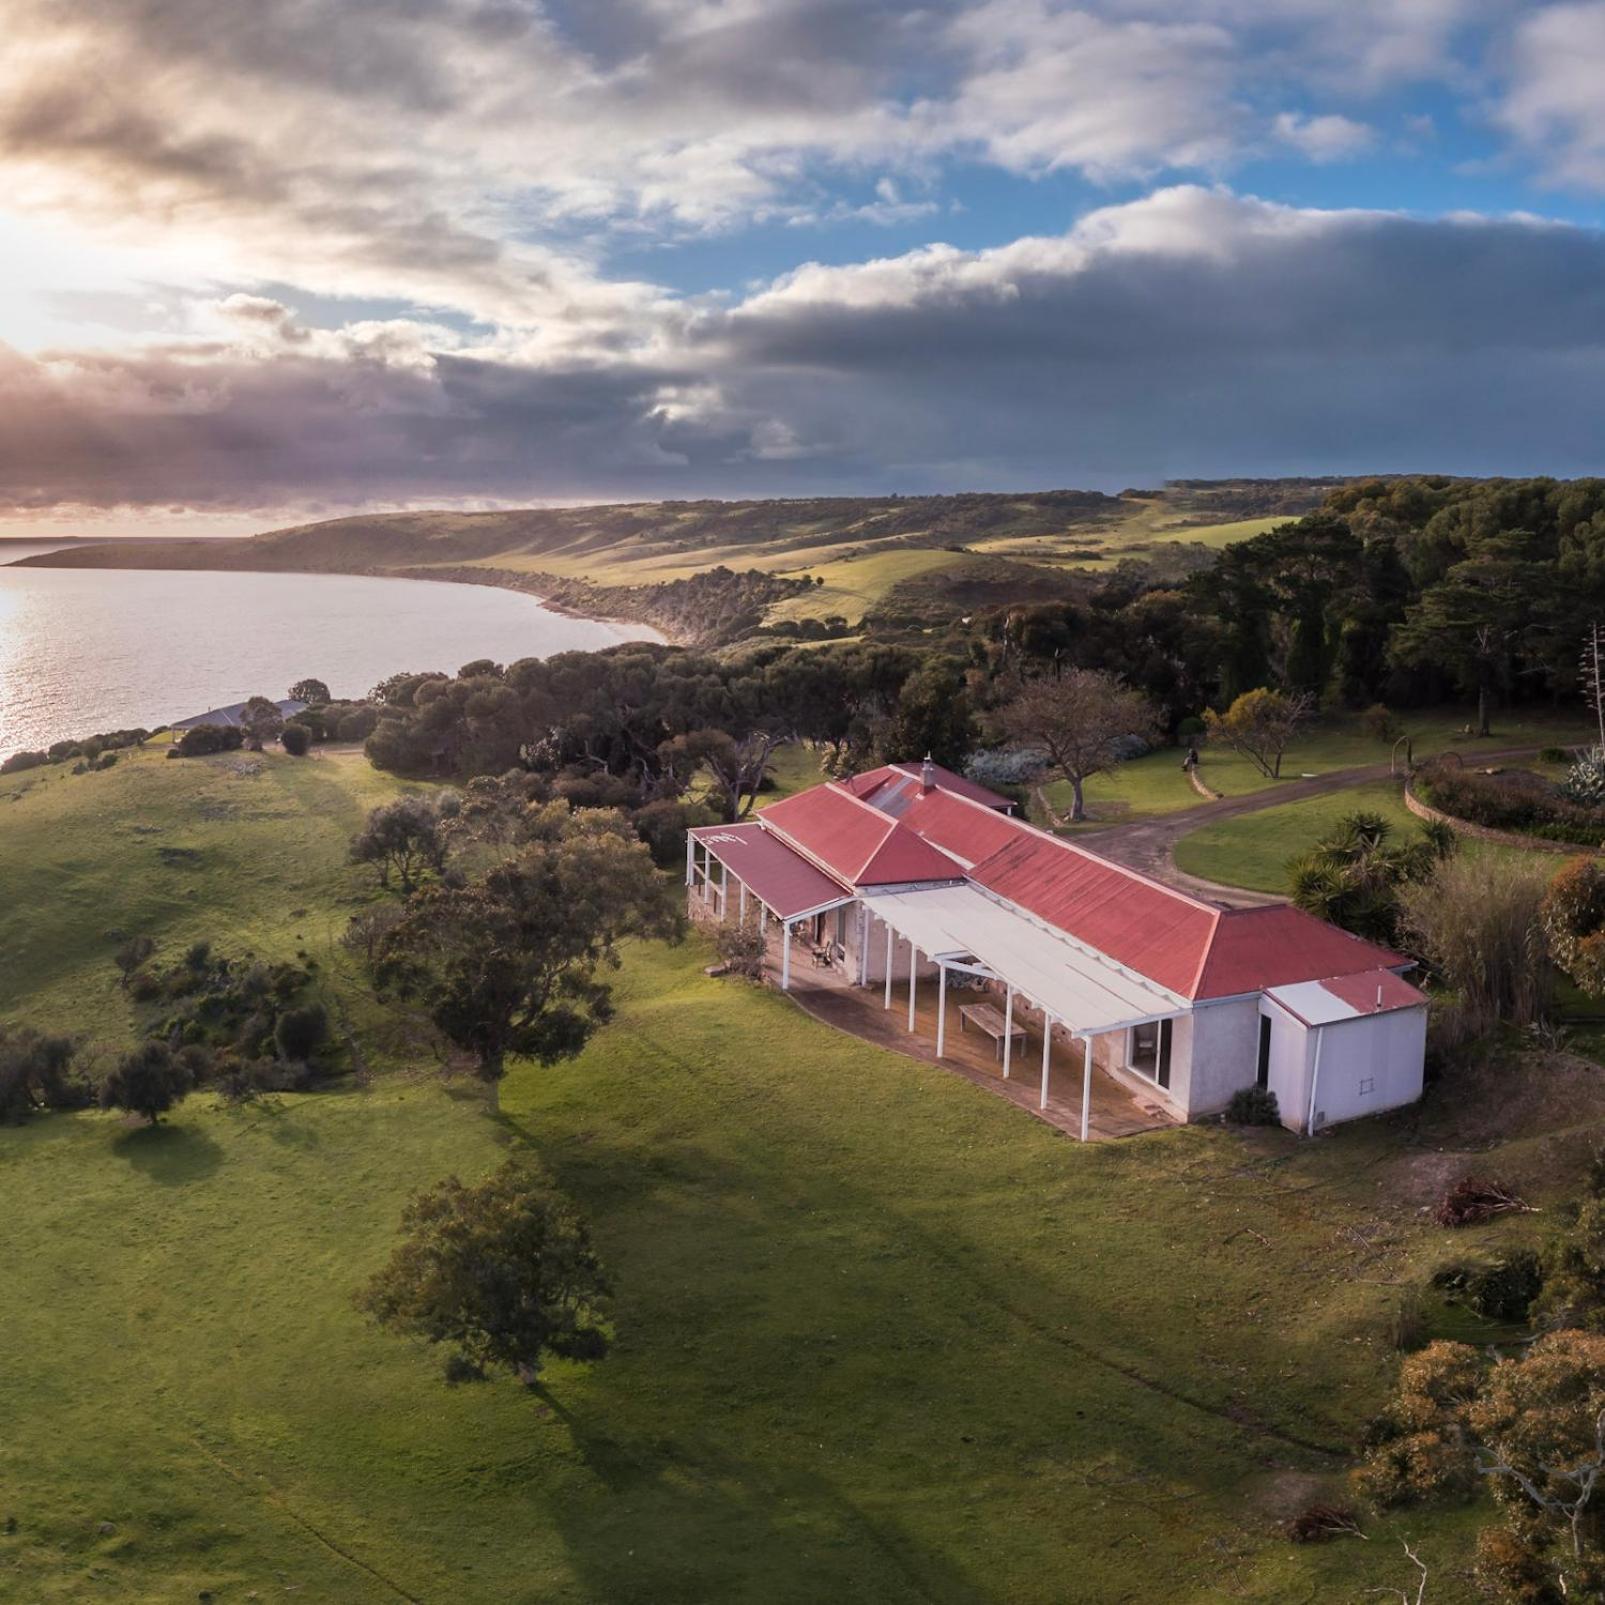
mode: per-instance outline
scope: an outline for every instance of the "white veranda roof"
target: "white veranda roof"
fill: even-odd
[[[933,960],[978,964],[1074,1031],[1097,1033],[1186,1012],[1190,1004],[1177,994],[1129,970],[968,884],[862,895],[862,901],[874,913]]]

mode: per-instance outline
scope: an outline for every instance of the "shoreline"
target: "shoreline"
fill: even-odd
[[[655,638],[652,644],[686,647],[696,644],[692,633],[669,624],[646,605],[634,608],[628,604],[635,587],[599,587],[586,580],[564,580],[550,574],[467,565],[425,566],[360,565],[312,568],[237,561],[118,561],[114,559],[156,555],[180,557],[240,556],[244,541],[137,542],[127,551],[104,541],[79,544],[33,554],[1,567],[274,574],[432,581],[440,583],[483,585],[527,595],[538,604],[561,616],[610,626],[649,630]],[[595,608],[586,605],[584,593],[605,591],[607,599]],[[57,554],[70,554],[72,561],[52,562]],[[113,560],[82,561],[94,555]],[[204,551],[209,544],[219,549],[213,553]]]

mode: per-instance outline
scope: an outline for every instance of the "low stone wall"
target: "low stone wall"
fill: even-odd
[[[1461,836],[1494,844],[1569,856],[1600,853],[1602,845],[1554,841],[1518,832],[1501,831],[1479,825],[1442,812],[1425,802],[1415,793],[1411,782],[1407,780],[1403,794],[1404,806],[1413,814],[1424,820],[1445,824]]]

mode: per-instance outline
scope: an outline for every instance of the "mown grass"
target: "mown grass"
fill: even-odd
[[[1406,1183],[1437,1134],[1431,1110],[1301,1143],[1289,1135],[1190,1128],[1084,1149],[956,1077],[832,1032],[774,993],[707,978],[703,945],[632,950],[618,982],[619,1017],[574,1064],[514,1072],[494,1118],[475,1088],[441,1081],[421,1046],[371,1083],[230,1110],[197,1096],[155,1133],[91,1112],[0,1131],[6,1426],[0,1437],[0,1598],[23,1601],[299,1598],[347,1602],[1040,1601],[1349,1599],[1401,1580],[1403,1535],[1433,1566],[1435,1601],[1466,1600],[1472,1514],[1427,1512],[1370,1523],[1373,1540],[1297,1549],[1279,1537],[1278,1519],[1338,1480],[1392,1369],[1385,1331],[1396,1292],[1448,1251]],[[23,915],[7,907],[6,942],[36,926],[25,969],[0,969],[0,1009],[115,1037],[125,1027],[98,933],[156,923],[167,940],[224,933],[279,951],[310,923],[331,931],[366,890],[337,852],[349,822],[388,785],[355,764],[271,760],[256,778],[142,757],[105,775],[47,780],[4,808],[5,874],[28,867]],[[447,1171],[480,1176],[511,1150],[535,1155],[583,1206],[618,1285],[616,1352],[598,1367],[554,1367],[544,1402],[504,1382],[448,1389],[433,1356],[364,1325],[349,1296],[385,1255],[403,1199]],[[128,833],[134,820],[207,852],[203,900]]]
[[[1179,839],[1172,853],[1176,863],[1185,873],[1227,885],[1274,893],[1287,892],[1287,862],[1308,850],[1343,817],[1361,810],[1382,815],[1403,837],[1419,828],[1419,821],[1404,807],[1400,783],[1380,782],[1304,799],[1204,825]]]
[[[1200,778],[1213,790],[1228,798],[1273,791],[1307,776],[1389,763],[1392,746],[1367,734],[1356,715],[1325,719],[1287,749],[1279,778],[1265,777],[1250,760],[1221,745],[1201,744]],[[1590,737],[1579,715],[1529,711],[1495,719],[1491,738],[1465,736],[1470,711],[1448,708],[1401,714],[1400,725],[1411,738],[1415,760],[1446,751],[1456,751],[1468,759],[1517,747],[1583,743]],[[1181,766],[1183,748],[1162,747],[1086,783],[1087,806],[1094,825],[1155,817],[1197,807],[1206,800],[1189,784]],[[1071,798],[1067,782],[1053,781],[1045,792],[1056,811],[1067,815]]]

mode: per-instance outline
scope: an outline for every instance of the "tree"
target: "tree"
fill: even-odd
[[[1361,810],[1343,817],[1308,852],[1289,862],[1288,871],[1290,895],[1294,905],[1367,940],[1389,945],[1398,943],[1400,918],[1399,890],[1402,885],[1426,878],[1440,860],[1453,854],[1458,839],[1447,827],[1423,831],[1404,843],[1395,840],[1390,822],[1380,815]]]
[[[1491,695],[1510,686],[1518,644],[1539,627],[1539,622],[1552,608],[1553,571],[1533,558],[1534,537],[1526,531],[1513,531],[1477,542],[1467,559],[1451,566],[1441,580],[1427,588],[1394,635],[1394,659],[1405,666],[1428,665],[1451,675],[1463,691],[1474,692],[1477,700],[1476,734],[1490,735]]]
[[[1248,759],[1269,779],[1279,778],[1282,760],[1288,746],[1314,715],[1315,701],[1309,693],[1286,694],[1262,687],[1237,695],[1223,715],[1212,709],[1204,713],[1209,739],[1223,742]]]
[[[617,945],[629,935],[676,936],[681,922],[670,886],[654,870],[649,853],[620,814],[595,809],[565,816],[559,806],[552,835],[525,843],[514,856],[467,885],[434,884],[411,898],[400,920],[377,941],[374,976],[378,990],[419,1002],[445,1041],[474,1058],[476,1073],[495,1089],[510,1053],[548,1064],[578,1054],[598,1025],[611,1017],[611,992],[597,972],[618,966]]]
[[[289,688],[287,695],[289,700],[297,701],[310,706],[324,706],[333,700],[328,684],[319,678],[306,677],[299,680]]]
[[[1596,997],[1605,996],[1605,870],[1593,857],[1579,856],[1567,861],[1550,881],[1542,899],[1541,920],[1550,955],[1561,970],[1586,993]]]
[[[156,950],[156,941],[148,935],[140,934],[120,943],[113,956],[115,965],[120,973],[120,985],[123,990],[127,990],[133,975],[143,967]]]
[[[877,735],[877,745],[884,761],[915,761],[929,754],[935,762],[956,770],[962,768],[976,745],[976,724],[961,667],[950,659],[930,658],[907,677],[899,689],[888,720]]]
[[[745,818],[755,803],[768,774],[773,753],[784,739],[779,731],[755,728],[739,739],[717,729],[705,729],[678,736],[664,746],[665,757],[671,768],[694,770],[699,768],[709,777],[724,820],[733,823]]]
[[[261,751],[265,742],[279,735],[284,725],[283,717],[276,705],[266,697],[252,696],[245,704],[239,717],[240,726],[249,750]]]
[[[306,725],[296,722],[289,722],[284,725],[280,735],[281,744],[285,752],[293,756],[304,756],[308,752],[311,742],[311,732]]]
[[[100,1087],[101,1108],[124,1110],[142,1115],[153,1125],[159,1122],[160,1116],[187,1096],[193,1084],[192,1070],[161,1040],[149,1040],[120,1058]]]
[[[1046,766],[1060,771],[1073,789],[1072,821],[1085,819],[1083,785],[1090,776],[1107,772],[1158,736],[1158,717],[1152,704],[1143,694],[1127,687],[1118,677],[1097,670],[1071,669],[1057,678],[1030,680],[998,712],[998,723],[1005,737],[1042,753]]]
[[[373,809],[349,848],[352,862],[376,865],[380,884],[388,887],[392,872],[397,876],[403,896],[409,896],[417,887],[426,871],[442,872],[447,852],[438,809],[428,797],[410,794]]]
[[[379,1323],[432,1343],[452,1344],[459,1360],[477,1372],[491,1365],[509,1368],[527,1387],[536,1385],[545,1356],[594,1361],[607,1353],[608,1341],[603,1322],[611,1288],[583,1224],[571,1206],[515,1158],[476,1186],[466,1186],[454,1176],[412,1198],[402,1214],[403,1241],[355,1302]]]
[[[68,1072],[78,1046],[68,1037],[44,1035],[30,1027],[10,1027],[0,1022],[0,1124],[18,1122],[36,1108],[77,1108],[92,1100],[92,1093],[83,1077],[70,1077]]]

